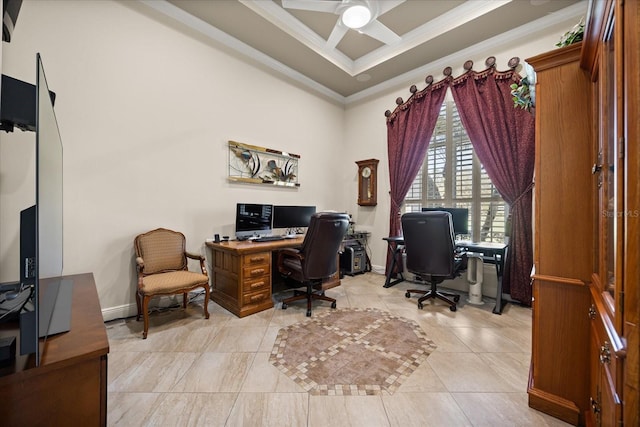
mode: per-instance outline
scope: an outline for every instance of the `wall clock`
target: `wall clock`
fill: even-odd
[[[367,160],[357,161],[358,169],[358,205],[363,206],[373,206],[377,205],[377,166],[380,160],[374,159],[369,159]]]

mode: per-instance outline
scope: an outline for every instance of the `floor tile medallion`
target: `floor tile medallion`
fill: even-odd
[[[383,389],[392,394],[402,383],[427,357],[437,347],[414,321],[375,309],[338,309],[319,314],[314,313],[312,318],[280,329],[270,356],[270,362],[293,380],[312,394],[319,395],[369,395],[380,394]]]

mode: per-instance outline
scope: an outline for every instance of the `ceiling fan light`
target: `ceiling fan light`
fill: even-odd
[[[370,10],[366,6],[360,5],[354,5],[343,11],[341,18],[343,23],[348,27],[354,29],[360,28],[364,26],[370,22],[372,15]]]

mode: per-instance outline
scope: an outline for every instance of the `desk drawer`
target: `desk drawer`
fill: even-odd
[[[248,254],[243,256],[243,266],[261,265],[262,264],[271,265],[271,252],[263,252],[261,253]]]
[[[246,279],[243,284],[243,294],[251,293],[266,290],[270,290],[270,276],[267,275],[259,278],[251,279]]]
[[[271,272],[271,268],[270,264],[263,264],[257,265],[247,266],[243,268],[243,277],[245,281],[250,280],[254,278],[258,278],[262,276],[270,276]]]
[[[271,298],[271,293],[269,288],[259,292],[249,293],[244,294],[243,297],[242,305],[258,304],[267,300]]]

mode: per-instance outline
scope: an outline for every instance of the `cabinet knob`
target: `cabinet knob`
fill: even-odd
[[[588,312],[588,317],[593,320],[596,316],[596,310],[594,305],[593,304],[589,307]]]

